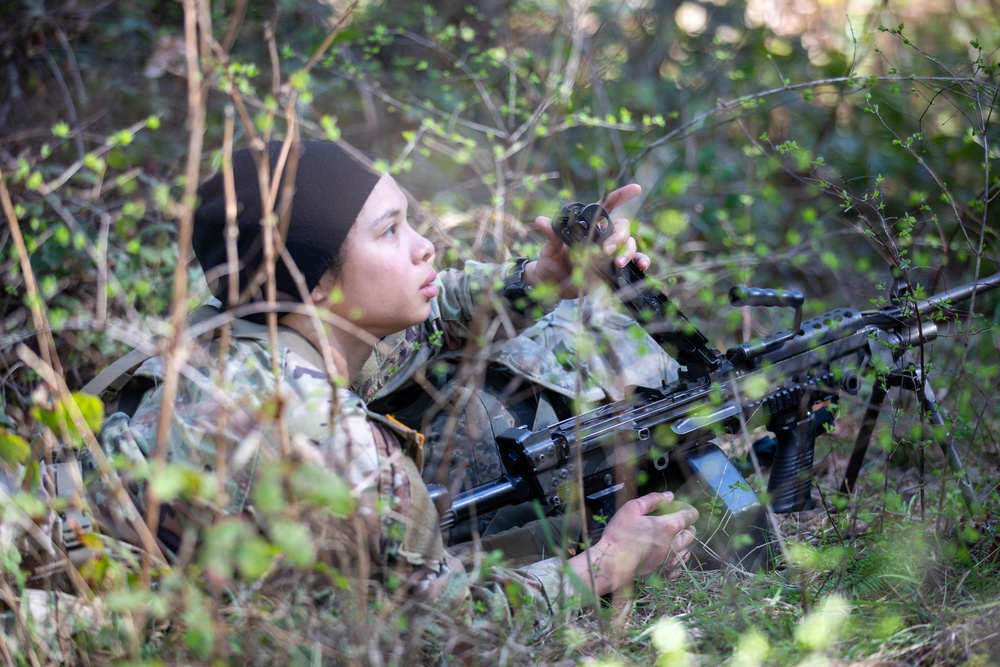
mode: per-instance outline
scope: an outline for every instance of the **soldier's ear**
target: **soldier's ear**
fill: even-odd
[[[317,284],[309,294],[314,304],[318,306],[326,305],[338,302],[341,297],[341,291],[338,278],[336,278],[332,270],[327,270],[321,277]]]
[[[310,295],[312,301],[315,306],[322,306],[328,304],[331,299],[331,292],[329,288],[325,289],[318,284],[311,292]]]

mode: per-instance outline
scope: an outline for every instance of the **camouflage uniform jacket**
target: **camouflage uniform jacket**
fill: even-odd
[[[218,363],[220,339],[191,354],[182,372],[164,447],[167,462],[181,463],[213,480],[217,466],[225,465],[224,492],[171,503],[160,515],[158,541],[174,553],[199,529],[222,516],[247,516],[267,535],[270,519],[260,507],[255,494],[262,477],[294,461],[328,475],[331,471],[347,483],[358,502],[357,521],[347,522],[367,549],[370,562],[362,566],[383,581],[404,582],[410,596],[456,619],[473,620],[475,610],[509,621],[514,606],[538,607],[542,620],[560,608],[578,605],[575,586],[568,582],[562,560],[554,557],[519,569],[494,568],[476,577],[466,572],[460,560],[443,547],[437,514],[404,437],[368,413],[362,398],[331,381],[314,354],[303,354],[301,345],[285,345],[294,332],[284,329],[276,353],[276,374],[269,345],[263,341],[234,338],[222,365]],[[162,385],[146,396],[131,420],[120,412],[108,418],[101,435],[103,449],[119,461],[125,482],[147,479],[159,423],[164,389]],[[453,316],[458,329],[467,327],[475,312],[474,288],[494,279],[496,267],[479,266],[464,272],[441,272],[441,322]],[[309,521],[319,558],[335,568],[356,560],[357,548],[337,542],[328,524],[329,514],[320,512]],[[136,544],[125,508],[110,502],[100,484],[89,485],[99,523],[105,531]],[[137,510],[144,515],[142,486],[131,483],[130,491]],[[160,359],[153,358],[138,373],[157,376]],[[431,324],[429,331],[446,337],[453,333]],[[507,598],[512,590],[520,590],[517,600]],[[421,349],[415,337],[409,351]]]

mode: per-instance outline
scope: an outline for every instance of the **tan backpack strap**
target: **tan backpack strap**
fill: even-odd
[[[300,334],[290,329],[284,328],[279,328],[279,340],[287,347],[316,367],[317,369],[326,372],[326,364],[320,351],[313,347],[311,343]]]
[[[83,387],[82,391],[100,398],[106,403],[114,400],[125,386],[133,378],[135,370],[155,354],[151,352],[140,348],[133,350],[113,363],[96,376]]]
[[[138,348],[131,351],[111,364],[96,376],[82,388],[83,392],[99,397],[106,403],[113,401],[133,377],[136,370],[146,361],[155,355],[154,351],[148,349]],[[195,326],[216,315],[220,314],[220,309],[210,304],[205,304],[196,309],[189,317],[188,326]]]
[[[97,396],[107,403],[115,400],[123,389],[132,379],[136,370],[149,359],[155,356],[155,351],[138,347],[117,360],[96,376],[82,388],[82,392]],[[278,327],[278,334],[280,342],[320,370],[326,367],[321,353],[299,334],[285,327]],[[234,338],[257,340],[265,344],[269,342],[267,326],[236,318],[232,323],[232,334]],[[193,311],[188,319],[188,327],[194,327],[222,313],[217,306],[206,304]],[[218,335],[218,327],[213,334]]]
[[[278,326],[278,341],[321,371],[327,367],[321,353],[305,338],[293,330],[286,327]],[[266,345],[270,342],[267,326],[241,319],[237,319],[232,322],[232,334],[234,338],[257,340]]]

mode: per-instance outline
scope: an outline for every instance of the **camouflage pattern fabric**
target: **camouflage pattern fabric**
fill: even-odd
[[[85,601],[76,596],[58,591],[27,588],[21,594],[16,610],[0,610],[0,658],[6,664],[73,664],[83,662],[79,647],[72,638],[79,633],[93,632],[108,625],[108,615],[97,600]],[[27,655],[33,656],[30,663]]]
[[[516,337],[504,343],[496,354],[495,361],[531,382],[573,399],[596,403],[621,400],[632,386],[655,387],[677,380],[678,363],[630,317],[620,312],[606,287],[578,300],[561,301],[555,309]]]
[[[0,465],[0,553],[4,554],[9,572],[19,569],[24,577],[8,576],[0,583],[0,664],[76,664],[81,649],[73,640],[77,635],[95,632],[108,624],[109,617],[98,598],[86,599],[65,591],[79,591],[69,573],[94,554],[78,538],[93,531],[89,516],[78,506],[80,484],[78,467],[71,455],[66,462],[41,461],[37,467]]]
[[[438,515],[412,458],[405,453],[401,430],[371,419],[360,396],[340,386],[315,363],[282,343],[277,350],[278,374],[273,373],[270,346],[256,340],[235,339],[220,366],[219,340],[191,352],[182,373],[165,444],[165,459],[210,476],[220,464],[226,467],[221,492],[173,502],[161,512],[157,539],[166,551],[176,553],[198,537],[199,530],[224,516],[248,517],[267,535],[272,519],[253,500],[262,475],[291,463],[335,475],[347,483],[359,502],[349,541],[332,530],[329,513],[308,514],[320,558],[333,568],[352,566],[383,581],[405,586],[410,597],[452,619],[472,622],[477,611],[508,622],[513,612],[509,592],[518,590],[519,605],[536,607],[542,622],[560,609],[579,605],[577,588],[566,578],[562,560],[554,557],[517,569],[495,567],[477,577],[467,574],[461,560],[443,546]],[[163,387],[146,396],[131,420],[119,413],[109,418],[101,434],[102,446],[120,466],[137,511],[143,515],[146,495],[141,480],[147,479],[160,419]],[[468,331],[482,307],[471,295],[492,282],[498,268],[485,265],[466,272],[443,272],[439,278],[443,318],[426,329],[438,345],[416,335],[404,346],[411,358]],[[109,493],[93,476],[88,488],[98,523],[105,532],[135,543],[124,507],[108,501]],[[357,542],[367,545],[368,562],[357,563]],[[275,415],[280,410],[288,433],[286,438]],[[84,476],[93,475],[93,466],[84,460]]]

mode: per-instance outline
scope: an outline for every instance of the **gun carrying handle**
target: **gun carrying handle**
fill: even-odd
[[[757,288],[738,285],[731,288],[728,295],[730,303],[733,307],[750,306],[777,307],[788,307],[800,310],[804,302],[804,295],[800,291]]]
[[[552,226],[555,232],[567,246],[581,245],[587,243],[596,243],[600,245],[613,232],[613,225],[607,212],[598,202],[586,205],[579,202],[574,202],[564,207],[561,212],[555,219]]]
[[[761,354],[779,347],[798,334],[803,317],[804,294],[798,291],[757,288],[738,285],[732,287],[728,294],[730,305],[734,307],[752,306],[771,307],[788,307],[794,309],[794,321],[792,326],[784,335],[769,341],[758,339],[727,350],[727,357],[736,364],[748,362]]]

